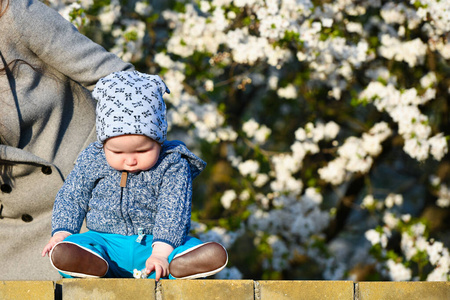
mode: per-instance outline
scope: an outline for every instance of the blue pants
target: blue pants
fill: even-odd
[[[109,265],[109,269],[107,273],[104,277],[109,278],[133,278],[133,269],[141,270],[145,268],[146,261],[152,253],[152,249],[153,235],[145,235],[140,244],[136,240],[139,235],[125,236],[116,234],[102,233],[91,231],[83,233],[70,235],[64,241],[72,242],[93,251],[105,259]],[[187,237],[184,244],[174,249],[168,258],[169,264],[175,255],[198,245],[203,244],[200,240],[192,237]],[[155,278],[155,272],[152,272],[147,278]],[[61,272],[59,273],[66,278],[73,278],[70,276]],[[170,274],[169,279],[174,279]]]

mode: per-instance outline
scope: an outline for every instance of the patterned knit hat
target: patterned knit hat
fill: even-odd
[[[98,102],[96,112],[97,116],[96,121],[97,138],[99,142],[103,143],[106,139],[117,136],[128,134],[140,134],[145,135],[159,143],[163,143],[166,139],[167,132],[166,107],[162,96],[165,92],[171,93],[159,76],[144,74],[137,71],[122,71],[113,73],[99,80],[94,89],[93,96]]]

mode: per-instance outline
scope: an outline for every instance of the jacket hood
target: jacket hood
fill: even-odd
[[[201,159],[189,150],[183,142],[176,140],[171,141],[167,141],[162,144],[161,155],[160,153],[161,158],[165,154],[173,153],[177,153],[188,160],[191,170],[192,177],[193,179],[197,176],[204,170],[206,166],[206,162]]]

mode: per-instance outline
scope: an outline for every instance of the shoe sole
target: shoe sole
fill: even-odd
[[[191,248],[183,252],[176,255],[175,256],[171,262],[169,266],[169,273],[170,271],[170,266],[174,263],[176,263],[176,259],[195,251],[209,244],[212,244],[220,246],[222,250],[226,257],[225,262],[219,267],[215,269],[204,272],[196,273],[191,275],[183,276],[178,277],[173,275],[171,272],[171,275],[176,279],[193,279],[207,277],[215,274],[219,272],[225,268],[228,262],[228,255],[226,249],[221,244],[213,242],[209,242],[207,243],[201,244]],[[211,255],[209,255],[208,259],[212,261],[215,257]]]
[[[108,262],[99,255],[91,250],[71,242],[60,242],[53,247],[50,253],[50,261],[53,267],[57,270],[72,277],[91,278],[97,278],[105,276],[109,268]]]

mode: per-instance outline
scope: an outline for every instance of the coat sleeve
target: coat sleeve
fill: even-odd
[[[20,5],[12,6],[17,10],[14,19],[15,30],[21,34],[20,41],[31,51],[43,61],[86,88],[91,91],[99,79],[113,72],[123,70],[133,70],[133,65],[124,62],[115,55],[109,52],[79,32],[71,23],[66,20],[56,11],[37,0],[13,0],[20,1]]]
[[[164,174],[158,198],[158,211],[155,226],[153,233],[153,242],[163,242],[168,244],[175,248],[181,245],[189,232],[190,226],[192,195],[192,178],[189,164],[187,160],[178,156],[178,161],[170,165],[170,166]]]
[[[52,235],[59,231],[66,231],[73,234],[79,233],[88,209],[88,204],[92,194],[92,190],[95,184],[94,180],[88,175],[94,173],[90,171],[90,166],[95,159],[93,154],[89,147],[82,152],[77,160],[74,168],[68,176],[62,187],[57,193],[53,209],[52,220]]]

